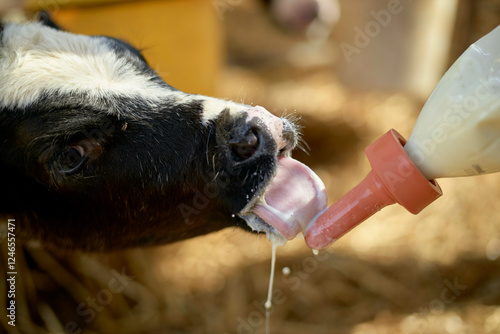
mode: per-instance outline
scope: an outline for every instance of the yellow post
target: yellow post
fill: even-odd
[[[187,92],[211,95],[215,94],[214,83],[221,66],[223,57],[223,41],[220,21],[211,0],[137,0],[133,1],[115,0],[28,0],[28,10],[48,10],[56,22],[63,28],[71,32],[92,35],[106,35],[122,39],[130,43],[142,51],[151,67],[168,83],[176,88]]]

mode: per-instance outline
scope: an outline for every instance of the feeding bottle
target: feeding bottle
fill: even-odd
[[[313,249],[324,248],[366,219],[387,205],[399,203],[415,215],[443,193],[434,178],[469,176],[500,171],[500,26],[469,47],[450,68],[439,82],[422,109],[408,142],[393,129],[366,148],[366,155],[373,169],[363,181],[315,219],[307,228],[305,232],[306,243]]]

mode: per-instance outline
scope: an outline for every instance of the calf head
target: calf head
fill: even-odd
[[[231,226],[272,233],[276,230],[254,214],[255,207],[262,198],[277,172],[279,159],[287,156],[297,143],[297,128],[291,121],[273,116],[264,109],[182,92],[166,84],[147,64],[140,52],[125,42],[110,37],[74,35],[57,29],[54,25],[35,22],[26,24],[6,24],[0,26],[0,182],[2,189],[0,196],[0,214],[5,218],[16,219],[18,237],[62,248],[92,250],[106,250],[167,243],[192,237]]]

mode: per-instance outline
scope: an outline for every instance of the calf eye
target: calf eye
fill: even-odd
[[[87,160],[86,152],[84,147],[78,145],[76,146],[68,146],[64,149],[59,158],[60,171],[65,174],[70,174],[78,171],[84,164]]]

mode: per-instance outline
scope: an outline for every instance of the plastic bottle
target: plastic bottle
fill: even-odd
[[[405,150],[416,165],[428,179],[447,177],[469,176],[500,171],[500,27],[497,28],[469,47],[452,66],[443,77],[430,96],[423,108],[407,144]]]

